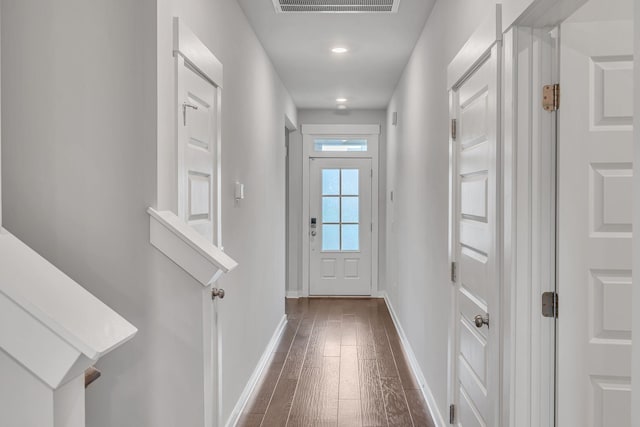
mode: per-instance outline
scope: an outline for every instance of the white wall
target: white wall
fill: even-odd
[[[382,126],[379,141],[379,203],[379,261],[378,265],[379,287],[383,290],[386,279],[386,207],[384,203],[386,188],[386,119],[384,110],[350,110],[344,111],[330,110],[300,109],[298,113],[298,130],[290,134],[289,163],[289,280],[287,292],[288,296],[297,296],[301,292],[302,282],[302,205],[303,201],[302,178],[303,156],[302,135],[300,131],[300,125],[307,124],[374,124]]]
[[[227,251],[241,264],[221,285],[228,291],[222,306],[224,416],[229,415],[284,311],[284,117],[287,112],[295,124],[295,107],[235,0],[96,0],[89,2],[82,0],[2,0],[2,110],[4,226],[140,328],[135,339],[104,359],[99,366],[104,375],[87,390],[88,426],[193,426],[202,425],[203,389],[200,304],[202,287],[149,244],[149,220],[145,209],[156,204],[156,138],[173,138],[173,88],[171,46],[171,18],[179,14],[225,65],[222,121],[223,137],[223,237]],[[232,192],[235,179],[246,184],[246,200],[234,206]]]
[[[394,190],[394,202],[387,201],[387,235],[388,255],[387,292],[437,403],[437,409],[443,416],[448,413],[447,382],[448,357],[447,352],[450,291],[448,257],[448,137],[449,125],[446,71],[448,64],[485,16],[492,11],[494,2],[489,0],[445,0],[436,4],[388,107],[387,168],[387,193]],[[398,126],[391,126],[392,114],[398,111]]]

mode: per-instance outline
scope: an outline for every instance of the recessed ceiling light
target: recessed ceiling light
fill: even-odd
[[[342,104],[343,105],[338,105],[337,108],[341,110],[343,110],[347,109],[347,106]]]
[[[348,52],[348,49],[344,47],[334,47],[333,49],[332,47],[332,52],[335,53],[340,54]]]
[[[347,102],[347,98],[338,98],[337,97],[336,102],[342,103]]]

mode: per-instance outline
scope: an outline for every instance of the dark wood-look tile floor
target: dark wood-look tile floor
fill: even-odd
[[[380,299],[303,299],[287,299],[286,308],[288,323],[269,364],[238,423],[239,427],[308,427],[313,426],[364,427],[431,427],[435,425],[431,419],[426,405],[411,372],[398,335],[385,303]]]

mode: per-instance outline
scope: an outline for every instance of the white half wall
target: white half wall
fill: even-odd
[[[379,285],[380,290],[384,290],[386,274],[386,227],[386,207],[384,203],[386,190],[386,114],[384,110],[330,110],[300,109],[298,113],[298,129],[290,134],[289,155],[289,244],[289,282],[287,286],[287,296],[300,296],[302,285],[302,240],[303,220],[302,215],[303,191],[302,187],[303,175],[303,155],[302,136],[299,125],[308,124],[373,124],[382,126],[379,141],[379,224],[379,259],[378,263]]]
[[[448,415],[448,322],[450,314],[450,291],[448,257],[448,178],[449,156],[448,140],[449,122],[446,67],[482,20],[494,7],[495,2],[487,0],[448,0],[437,2],[390,102],[387,113],[387,285],[386,290],[437,404],[436,410],[443,416]],[[398,114],[398,126],[392,126],[393,112]],[[389,194],[392,190],[395,197],[391,203]]]
[[[219,284],[228,294],[220,305],[223,375],[223,420],[229,415],[284,313],[285,184],[284,128],[285,114],[296,124],[296,108],[235,0],[60,0],[52,3],[35,0],[2,0],[2,127],[3,219],[6,228],[139,328],[136,338],[99,363],[103,376],[87,390],[87,425],[93,427],[134,426],[173,427],[203,425],[202,320],[202,286],[150,244],[147,206],[156,206],[157,170],[157,139],[174,137],[172,18],[179,15],[224,64],[224,88],[222,104],[223,240],[226,249],[241,265]],[[233,182],[244,182],[246,198],[234,205]]]

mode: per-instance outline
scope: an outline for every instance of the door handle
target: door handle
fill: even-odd
[[[183,125],[186,126],[186,114],[187,108],[191,108],[195,110],[199,109],[198,108],[198,106],[185,102],[182,104],[183,112]]]
[[[225,295],[225,293],[224,289],[213,288],[212,291],[212,300],[218,298],[223,299]]]
[[[315,237],[316,235],[317,222],[317,218],[316,217],[312,217],[310,220],[310,229],[311,229],[310,233],[312,237]]]
[[[488,328],[489,326],[489,316],[487,313],[487,316],[483,317],[484,316],[480,315],[475,316],[474,320],[475,322],[475,326],[478,328],[482,328],[483,325],[487,325]]]

